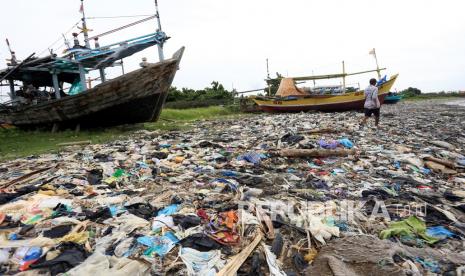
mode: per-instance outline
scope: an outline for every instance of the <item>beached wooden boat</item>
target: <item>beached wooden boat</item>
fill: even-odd
[[[17,60],[15,53],[7,42],[11,54],[11,58],[7,68],[0,71],[0,82],[2,86],[10,86],[10,101],[0,103],[0,123],[23,127],[50,125],[55,129],[61,126],[105,126],[154,121],[159,117],[170,87],[177,71],[184,51],[183,47],[169,59],[165,59],[162,46],[169,38],[161,29],[157,0],[155,2],[156,14],[130,24],[100,34],[93,37],[89,37],[84,8],[84,0],[81,0],[82,26],[80,30],[84,37],[84,45],[79,42],[79,33],[73,33],[73,45],[70,44],[64,35],[65,52],[61,57],[52,50],[47,57],[35,57],[35,53],[22,61]],[[158,22],[158,29],[153,33],[107,45],[100,46],[99,38],[115,32],[156,18]],[[159,62],[150,64],[144,59],[140,66],[142,68],[126,74],[123,65],[123,59],[152,46],[158,46]],[[122,66],[122,75],[111,79],[106,76],[105,68]],[[85,76],[92,71],[97,71],[101,77],[92,79]],[[91,81],[100,80],[97,86],[91,88]],[[94,46],[91,46],[90,40],[94,40]]]
[[[350,76],[358,75],[376,72],[378,77],[377,83],[379,99],[382,104],[399,75],[394,75],[388,81],[386,76],[382,77],[381,72],[387,68],[380,68],[378,62],[375,48],[368,53],[374,56],[376,63],[376,69],[351,73],[346,73],[344,60],[342,63],[342,73],[296,77],[290,77],[284,78],[278,74],[278,78],[272,80],[269,76],[266,80],[268,84],[268,88],[263,89],[246,91],[240,93],[246,93],[266,90],[267,96],[255,96],[247,98],[254,101],[257,107],[261,110],[267,112],[296,112],[316,110],[317,111],[343,111],[363,109],[365,100],[364,91],[359,88],[349,87],[346,86],[346,78]],[[342,79],[342,85],[316,86],[316,80]],[[307,81],[313,81],[313,87],[300,88],[296,86],[297,82],[301,83]],[[271,86],[276,84],[279,80],[279,88],[274,96],[270,96],[272,92]]]
[[[184,49],[181,49],[171,58],[126,74],[96,86],[78,94],[36,104],[21,105],[0,109],[0,122],[21,127],[44,125],[51,125],[57,122],[61,125],[104,126],[132,123],[156,121],[158,118],[170,87],[177,71]]]
[[[253,99],[260,109],[267,112],[297,112],[314,110],[321,111],[342,111],[362,109],[365,101],[363,91],[354,92],[335,95],[306,95],[301,92],[299,93],[294,93],[297,95],[281,98],[275,98],[257,97]],[[379,98],[381,103],[383,103],[385,97],[388,93],[396,80],[397,74],[379,86]]]

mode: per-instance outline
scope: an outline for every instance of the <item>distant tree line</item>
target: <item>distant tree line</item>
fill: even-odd
[[[226,90],[223,85],[217,81],[212,81],[211,86],[198,90],[187,88],[183,88],[179,89],[173,86],[170,88],[166,103],[166,107],[171,108],[179,108],[177,109],[200,107],[205,107],[215,105],[228,105],[233,103],[235,97],[239,96],[235,90],[231,91]],[[422,94],[421,89],[410,87],[398,93],[404,98],[419,97],[431,97],[448,95],[449,96],[463,96],[463,93],[452,92],[448,93],[444,92]],[[274,96],[278,90],[281,80],[284,77],[280,74],[276,72],[276,78],[270,78],[266,80],[268,87],[261,93],[258,95],[269,95]],[[348,93],[353,91],[348,89]]]
[[[234,97],[234,93],[225,89],[223,85],[216,81],[211,82],[211,87],[207,87],[203,89],[197,90],[186,88],[179,89],[174,86],[170,88],[168,96],[166,102],[186,101],[192,101],[213,100],[211,99],[220,100],[232,100]]]
[[[423,93],[420,89],[412,87],[409,87],[409,88],[402,90],[399,94],[403,96],[403,98],[410,98],[414,97],[425,98],[444,97],[445,96],[449,97],[450,96],[454,97],[455,96],[460,97],[464,97],[465,93],[464,92],[456,91],[447,92],[443,91],[439,92],[433,92]]]
[[[235,95],[235,91],[229,91],[221,84],[217,81],[212,81],[211,86],[203,89],[198,90],[187,88],[183,88],[179,89],[173,86],[170,88],[168,96],[166,102],[166,107],[171,108],[177,108],[181,109],[185,108],[204,107],[214,105],[226,105],[232,103]]]
[[[401,95],[405,98],[413,97],[421,95],[421,93],[422,93],[420,89],[412,87],[410,87],[400,92]]]

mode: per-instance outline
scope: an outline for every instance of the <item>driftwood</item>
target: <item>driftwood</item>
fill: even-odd
[[[67,146],[84,145],[88,145],[92,143],[92,141],[88,140],[84,140],[86,141],[80,141],[74,142],[62,143],[56,145],[58,146]]]
[[[306,132],[308,134],[314,134],[331,133],[338,133],[348,131],[347,129],[343,129],[325,128],[316,128],[318,129],[313,129]]]
[[[294,158],[304,157],[347,157],[345,156],[353,155],[356,153],[355,149],[337,149],[333,150],[321,149],[284,149],[280,151],[280,156],[285,157],[296,157]]]
[[[14,185],[24,181],[30,179],[31,177],[49,170],[54,167],[47,167],[45,168],[39,169],[37,170],[24,175],[10,181],[6,183],[0,183],[0,188],[3,189],[10,187],[12,185]]]
[[[455,174],[458,172],[454,170],[452,170],[441,164],[431,161],[427,161],[423,164],[425,164],[425,167],[430,169],[434,171],[434,172],[438,172],[446,174]]]
[[[456,167],[454,163],[446,160],[444,160],[430,156],[428,156],[424,158],[424,160],[436,162],[435,163],[441,164],[452,169],[455,169]]]
[[[238,269],[241,267],[245,260],[246,260],[263,238],[263,235],[261,231],[258,231],[257,235],[252,242],[248,245],[239,253],[231,258],[231,259],[222,270],[218,272],[217,276],[224,276],[235,275]]]
[[[443,141],[430,141],[431,144],[444,148],[451,150],[455,150],[456,147],[453,145],[447,142]]]

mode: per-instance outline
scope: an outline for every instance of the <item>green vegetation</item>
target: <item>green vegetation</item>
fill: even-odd
[[[35,131],[23,131],[12,128],[10,129],[0,130],[0,160],[4,160],[36,154],[40,154],[57,150],[60,147],[56,144],[88,140],[94,143],[104,143],[113,139],[115,139],[128,132],[120,129],[95,130],[91,131],[82,131],[77,134],[72,131],[65,131],[52,134],[51,132]]]
[[[234,109],[227,107],[212,106],[207,108],[197,108],[180,110],[170,109],[165,109],[162,113],[161,118],[166,120],[185,121],[190,121],[204,119],[212,119],[224,116],[232,115],[238,113]]]
[[[464,98],[465,96],[463,95],[461,96],[457,94],[451,94],[439,95],[435,93],[433,94],[424,94],[416,96],[410,97],[403,99],[406,101],[413,101],[432,100],[451,99]]]
[[[410,87],[400,92],[403,98],[409,98],[421,95],[421,90],[416,88]]]
[[[175,87],[171,87],[167,99],[167,107],[174,108],[188,108],[203,107],[215,105],[226,105],[232,103],[234,97],[235,91],[229,91],[225,89],[223,85],[216,81],[211,82],[211,87],[207,87],[203,89],[199,90],[190,89],[186,88],[179,89]]]
[[[446,99],[456,97],[465,97],[465,93],[455,92],[445,92],[445,91],[433,93],[422,93],[421,89],[410,87],[409,88],[402,91],[398,94],[402,95],[403,99],[408,100],[415,101],[419,100],[438,99]]]
[[[115,127],[111,128],[87,130],[76,133],[70,130],[53,133],[49,131],[23,131],[15,128],[5,129],[0,129],[0,161],[2,161],[26,156],[58,151],[60,147],[57,144],[81,141],[90,141],[93,143],[104,143],[122,138],[128,137],[135,131],[143,129],[150,130],[160,130],[164,131],[175,130],[181,130],[189,128],[190,123],[197,120],[209,119],[226,118],[230,116],[238,116],[239,112],[231,108],[219,107],[210,107],[208,108],[201,108],[180,110],[164,109],[158,122]]]

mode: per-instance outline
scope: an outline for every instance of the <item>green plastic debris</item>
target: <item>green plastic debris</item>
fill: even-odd
[[[439,240],[431,237],[426,234],[426,224],[421,220],[415,216],[412,216],[402,221],[394,222],[390,224],[388,229],[381,231],[380,236],[381,239],[386,239],[394,236],[401,237],[407,236],[408,237],[413,237],[417,236],[421,238],[427,242],[427,243],[432,244]]]
[[[30,218],[25,222],[24,223],[24,224],[29,225],[34,224],[40,221],[43,217],[43,216],[39,214],[37,215],[36,215]]]
[[[126,174],[124,170],[122,169],[117,169],[112,176],[117,178],[121,177]]]

